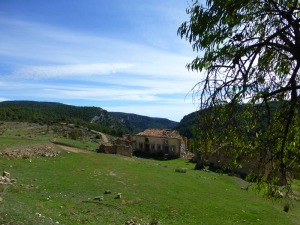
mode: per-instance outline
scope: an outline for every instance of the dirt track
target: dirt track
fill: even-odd
[[[65,146],[66,145],[55,144],[55,145],[63,150],[76,153],[91,153],[91,151],[81,149],[73,147]]]
[[[103,133],[98,131],[93,130],[92,132],[95,133],[99,134],[100,136],[101,134],[101,137],[104,143],[108,143],[109,141],[108,136],[107,138],[106,134]]]

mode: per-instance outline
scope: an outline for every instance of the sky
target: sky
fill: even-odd
[[[193,99],[192,88],[199,80],[199,74],[187,70],[185,66],[196,56],[188,42],[177,35],[177,30],[181,23],[189,19],[186,12],[191,0],[53,0],[49,1],[33,0],[0,0],[0,101],[13,100],[27,100],[55,102],[79,106],[93,106],[100,107],[108,111],[133,113],[148,116],[166,118],[179,122],[184,116],[197,110],[197,103]]]

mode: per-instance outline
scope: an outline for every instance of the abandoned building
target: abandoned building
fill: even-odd
[[[132,147],[131,142],[128,141],[123,139],[118,138],[118,139],[115,140],[111,142],[105,143],[100,145],[98,150],[97,151],[98,153],[115,154],[121,155],[129,157],[132,157]]]
[[[172,157],[183,157],[186,155],[187,147],[187,138],[181,136],[178,131],[174,130],[164,129],[148,129],[144,131],[134,135],[128,135],[123,137],[127,140],[131,142],[133,152],[140,152],[144,153],[155,154]]]
[[[144,131],[137,134],[130,135],[126,135],[111,142],[105,143],[100,145],[97,151],[98,153],[117,154],[130,157],[134,154],[137,153],[153,154],[157,155],[170,157],[174,158],[185,157],[187,150],[187,138],[180,135],[178,131],[174,130],[164,129],[148,129]]]

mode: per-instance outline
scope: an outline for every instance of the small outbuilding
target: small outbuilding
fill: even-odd
[[[129,157],[132,157],[132,147],[130,142],[126,140],[118,138],[118,139],[115,140],[111,142],[105,143],[100,145],[98,150],[97,151],[98,153],[115,154],[121,155]]]

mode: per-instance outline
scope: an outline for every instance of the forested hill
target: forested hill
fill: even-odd
[[[110,112],[110,115],[115,118],[119,121],[122,121],[128,128],[131,132],[136,133],[142,130],[144,130],[148,128],[167,128],[172,129],[179,123],[177,122],[162,118],[156,118],[138,115],[137,114],[133,114],[118,112]]]
[[[193,127],[197,124],[197,120],[199,112],[193,112],[183,117],[183,119],[176,125],[174,129],[178,130],[180,133],[182,135],[188,138],[192,138],[193,135],[192,132]]]
[[[195,126],[199,125],[199,118],[203,113],[208,112],[210,111],[206,111],[207,109],[206,110],[202,110],[191,113],[183,117],[183,119],[173,128],[179,131],[181,135],[185,136],[190,139],[193,138],[193,130]],[[270,110],[272,113],[278,110],[278,108],[283,107],[283,102],[278,101],[274,101],[269,103]],[[256,109],[263,110],[265,106],[263,105],[257,104],[256,106],[252,106],[251,105],[252,109]],[[243,110],[246,105],[241,104],[237,106],[238,111]],[[262,116],[261,119],[261,126],[263,126],[263,122],[266,117]],[[300,106],[299,109],[300,111]]]
[[[61,122],[67,122],[86,126],[92,129],[100,130],[107,133],[120,135],[126,133],[133,133],[141,131],[148,128],[173,128],[178,123],[167,119],[149,117],[126,113],[111,113],[99,107],[81,107],[52,102],[21,101],[5,101],[0,103],[0,120],[7,121],[17,121],[50,124]]]

